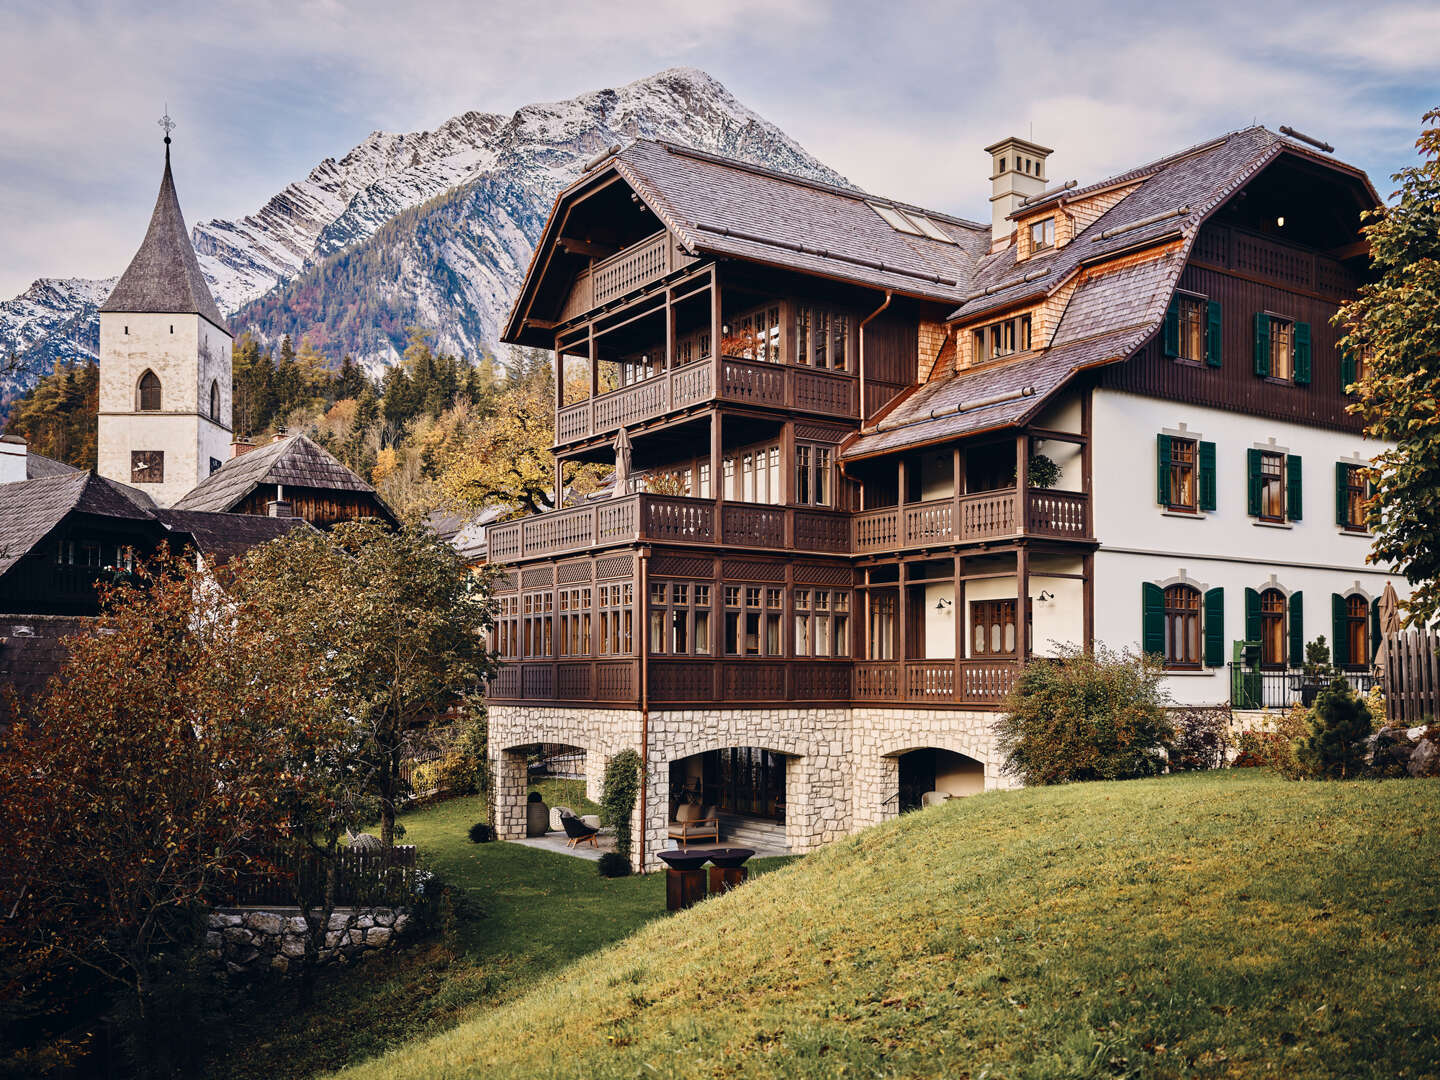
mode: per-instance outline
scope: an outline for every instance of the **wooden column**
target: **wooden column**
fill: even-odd
[[[711,334],[712,396],[718,400],[722,392],[722,362],[721,358],[722,314],[721,290],[718,263],[711,268]]]
[[[1017,534],[1023,535],[1028,526],[1028,452],[1029,434],[1023,431],[1017,436],[1016,451],[1016,482],[1015,489],[1017,524],[1016,528]]]
[[[908,608],[908,587],[906,582],[904,561],[899,561],[897,565],[897,592],[896,615],[898,622],[898,643],[896,659],[900,666],[898,676],[901,697],[905,697],[904,678],[904,666],[909,657]]]
[[[1082,571],[1084,578],[1082,586],[1083,598],[1083,647],[1086,652],[1093,652],[1094,646],[1094,552],[1087,552],[1082,557]]]
[[[955,648],[954,700],[961,700],[963,696],[962,677],[961,673],[968,642],[968,621],[966,614],[964,568],[964,557],[957,554],[954,558],[954,628]]]
[[[1023,664],[1028,659],[1030,650],[1029,603],[1029,557],[1028,548],[1022,545],[1018,549],[1016,555],[1017,562],[1016,567],[1017,602],[1016,655],[1019,662]]]
[[[1081,426],[1084,439],[1082,446],[1082,488],[1085,494],[1086,536],[1094,536],[1096,532],[1094,517],[1092,472],[1092,445],[1093,437],[1092,428],[1093,390],[1086,388],[1081,399]],[[1086,649],[1091,648],[1088,633]]]

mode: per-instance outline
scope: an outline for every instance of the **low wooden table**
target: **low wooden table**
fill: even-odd
[[[712,865],[709,868],[709,893],[714,894],[723,893],[744,883],[748,876],[748,868],[744,866],[732,867],[724,867]]]
[[[686,870],[679,870],[667,867],[666,874],[667,909],[671,911],[678,911],[692,906],[706,897],[706,875],[703,867]]]

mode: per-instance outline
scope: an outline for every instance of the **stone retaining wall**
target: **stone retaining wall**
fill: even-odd
[[[220,908],[210,913],[205,943],[207,954],[233,975],[257,975],[269,971],[285,974],[293,967],[299,967],[304,955],[306,924],[298,909]],[[321,964],[356,962],[372,952],[392,947],[410,924],[411,916],[402,908],[340,908],[332,913],[319,959]]]

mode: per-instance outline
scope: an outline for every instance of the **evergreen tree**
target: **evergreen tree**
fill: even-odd
[[[1364,766],[1365,741],[1373,731],[1373,722],[1367,706],[1359,699],[1343,676],[1336,676],[1319,695],[1309,720],[1310,732],[1296,747],[1296,758],[1308,776],[1335,780],[1361,776]]]

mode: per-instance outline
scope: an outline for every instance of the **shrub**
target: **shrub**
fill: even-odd
[[[606,765],[602,802],[604,818],[615,830],[616,842],[615,852],[628,863],[631,855],[631,820],[639,790],[641,767],[639,755],[632,749],[626,749],[613,756]]]
[[[1300,774],[1295,755],[1295,744],[1307,733],[1310,711],[1298,703],[1289,709],[1276,714],[1269,730],[1252,730],[1242,733],[1237,742],[1238,752],[1232,767],[1261,767],[1270,768],[1290,778],[1297,778]]]
[[[631,872],[631,867],[629,859],[617,852],[607,852],[601,855],[598,866],[599,873],[602,877],[613,878],[628,876]]]
[[[492,826],[484,822],[477,822],[470,827],[468,834],[471,843],[484,843],[493,841],[495,837]]]
[[[1171,718],[1175,730],[1174,741],[1168,753],[1171,771],[1190,771],[1216,769],[1223,766],[1232,743],[1230,731],[1230,715],[1227,709],[1184,708],[1172,711]]]
[[[1365,742],[1372,733],[1373,724],[1370,712],[1343,677],[1336,677],[1320,692],[1309,721],[1309,733],[1296,744],[1296,760],[1306,776],[1327,779],[1342,779],[1361,775],[1365,764]]]
[[[1006,769],[1032,785],[1149,776],[1162,772],[1173,732],[1160,682],[1162,671],[1154,658],[1125,651],[1118,652],[1102,647],[1091,653],[1069,648],[1056,659],[1036,659],[1024,667],[1004,705],[1005,713],[996,726],[1001,750],[1008,755]]]

